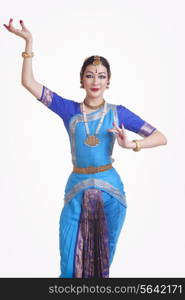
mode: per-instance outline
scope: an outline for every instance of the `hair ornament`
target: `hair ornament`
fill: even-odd
[[[94,56],[94,58],[93,65],[97,65],[102,64],[101,59],[100,61],[100,56]]]

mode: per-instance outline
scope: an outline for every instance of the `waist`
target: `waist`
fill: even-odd
[[[96,167],[92,166],[84,167],[85,168],[73,166],[73,171],[74,173],[85,174],[91,174],[105,171],[109,169],[113,168],[112,164],[108,164],[106,165],[102,165],[97,167],[96,165]]]

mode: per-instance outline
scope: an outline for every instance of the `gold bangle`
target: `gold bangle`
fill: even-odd
[[[139,141],[137,140],[131,140],[136,143],[136,147],[133,149],[132,150],[136,152],[140,151],[141,149],[141,145]]]
[[[22,57],[27,58],[33,57],[34,55],[34,53],[32,52],[30,53],[26,52],[22,52]]]

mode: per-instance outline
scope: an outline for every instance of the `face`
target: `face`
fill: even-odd
[[[101,64],[96,66],[92,64],[87,66],[84,72],[82,80],[84,88],[86,91],[87,96],[91,97],[92,98],[98,98],[103,96],[103,92],[104,92],[107,86],[108,79],[108,75],[106,67]]]

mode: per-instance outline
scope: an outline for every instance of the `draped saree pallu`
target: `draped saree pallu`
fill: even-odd
[[[92,189],[87,189],[84,193],[83,203],[79,229],[77,243],[75,258],[75,278],[109,277],[109,258],[108,237],[108,233],[106,219],[103,208],[103,204],[101,192],[100,190]]]
[[[153,133],[156,128],[122,105],[116,105],[107,103],[103,122],[98,134],[99,143],[95,145],[83,143],[87,138],[86,129],[84,125],[83,113],[81,112],[80,103],[72,100],[65,99],[43,85],[42,97],[39,100],[50,109],[61,117],[63,121],[68,134],[71,150],[73,170],[69,176],[65,187],[64,198],[64,205],[61,212],[59,223],[59,241],[61,278],[78,278],[109,277],[109,271],[115,252],[117,243],[125,218],[127,205],[124,185],[117,171],[111,164],[115,161],[112,157],[112,153],[116,137],[112,132],[106,130],[113,127],[113,122],[121,128],[121,124],[124,124],[125,129],[132,131],[144,137]],[[97,110],[86,115],[91,136],[94,134],[102,116],[103,106]],[[78,168],[96,168],[102,167],[101,171],[82,173],[77,172]],[[112,167],[107,169],[108,164]]]

